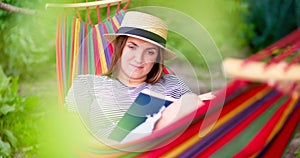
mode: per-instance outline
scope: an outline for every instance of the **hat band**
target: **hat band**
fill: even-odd
[[[122,27],[116,32],[118,33],[129,34],[143,37],[151,40],[156,42],[160,44],[164,47],[165,47],[166,41],[165,39],[158,35],[152,32],[142,29],[131,27]]]

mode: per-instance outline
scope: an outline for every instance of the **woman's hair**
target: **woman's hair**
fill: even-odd
[[[105,75],[109,76],[110,77],[114,77],[114,75],[113,74],[115,70],[120,69],[117,67],[119,67],[118,63],[121,58],[123,49],[128,38],[128,36],[118,36],[115,40],[113,44],[114,44],[114,52],[112,56],[112,61],[110,67],[108,71]],[[153,84],[159,81],[163,75],[163,67],[164,69],[162,54],[163,49],[159,47],[159,50],[157,59],[152,68],[148,74],[145,82]]]

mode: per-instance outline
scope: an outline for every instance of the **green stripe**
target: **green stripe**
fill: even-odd
[[[70,84],[70,80],[71,76],[70,75],[71,67],[71,63],[72,47],[72,37],[75,35],[72,35],[72,29],[73,21],[74,17],[69,17],[68,15],[66,22],[66,79],[67,89],[69,89]]]
[[[285,96],[281,98],[273,105],[263,113],[255,120],[243,131],[223,147],[219,149],[216,153],[211,156],[213,158],[213,157],[217,158],[222,157],[231,157],[238,152],[244,148],[253,138],[263,127],[275,112],[280,108],[282,104],[288,100],[288,98],[289,97]]]
[[[88,73],[91,74],[95,74],[94,58],[94,54],[93,37],[92,28],[89,24],[88,29]]]
[[[109,21],[108,21],[104,24],[108,27],[107,28],[108,33],[114,33],[115,32],[113,28],[112,23]]]

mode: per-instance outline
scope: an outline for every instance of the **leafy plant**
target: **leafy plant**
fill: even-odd
[[[38,132],[37,128],[38,124],[38,117],[34,112],[36,108],[37,102],[37,98],[25,98],[21,96],[18,92],[18,77],[7,77],[3,72],[0,66],[0,155],[3,155],[5,157],[12,157],[12,155],[27,154],[34,154],[34,149],[37,145],[37,138]]]
[[[37,12],[35,14],[31,15],[16,13],[12,13],[4,10],[0,10],[0,63],[6,75],[13,76],[18,76],[22,79],[27,78],[31,78],[36,77],[34,74],[35,68],[40,66],[43,64],[54,60],[55,52],[55,45],[52,39],[55,35],[55,19],[53,20],[52,16],[48,16],[46,11],[43,9],[38,9],[41,4],[40,0],[28,1],[5,0],[2,2],[12,5],[23,8],[27,8]],[[49,27],[50,22],[54,27]]]
[[[264,48],[277,41],[292,31],[296,29],[300,26],[300,1],[296,0],[271,0],[273,1],[267,0],[244,0],[243,2],[247,3],[247,7],[250,14],[245,15],[245,23],[249,25],[253,25],[254,35],[250,42],[251,45],[254,51],[255,52]]]

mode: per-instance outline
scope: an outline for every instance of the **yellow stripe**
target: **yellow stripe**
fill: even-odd
[[[292,99],[288,106],[284,111],[281,118],[277,123],[274,129],[271,134],[268,138],[268,142],[270,141],[277,132],[278,131],[279,131],[285,122],[289,115],[296,105],[296,103],[298,99],[297,97],[292,97]]]
[[[108,71],[106,59],[104,52],[103,44],[102,43],[102,39],[100,35],[100,32],[98,28],[98,24],[93,27],[96,27],[97,38],[99,53],[100,60],[101,66],[102,74],[106,73]]]
[[[216,122],[215,126],[211,125],[213,126],[211,130],[208,129],[210,129],[211,126],[205,128],[204,131],[208,133],[205,133],[208,134],[212,132],[225,123],[237,114],[244,110],[246,108],[253,104],[256,101],[264,96],[269,90],[269,88],[264,88],[264,89],[257,93],[242,104],[237,108],[236,108],[224,116]],[[175,157],[179,155],[184,151],[199,141],[203,138],[199,137],[200,133],[195,135],[186,141],[175,148],[161,156],[164,157]],[[210,131],[208,132],[206,131],[208,130]]]
[[[265,143],[266,146],[278,132],[282,127],[289,115],[296,105],[296,103],[298,99],[298,95],[296,94],[295,93],[292,97],[292,99],[285,110],[284,111],[278,122],[277,122],[275,126],[271,132]],[[255,153],[252,157],[256,157],[257,155],[261,151],[259,151]]]
[[[71,71],[72,71],[72,75],[70,79],[71,80],[70,83],[72,83],[74,78],[78,75],[78,59],[79,41],[80,27],[80,23],[79,19],[76,18],[75,20],[75,24],[74,39],[74,52],[73,50],[74,57],[72,62],[73,68]]]
[[[116,17],[114,16],[112,19],[114,24],[115,24],[118,29],[120,27],[120,25]]]

